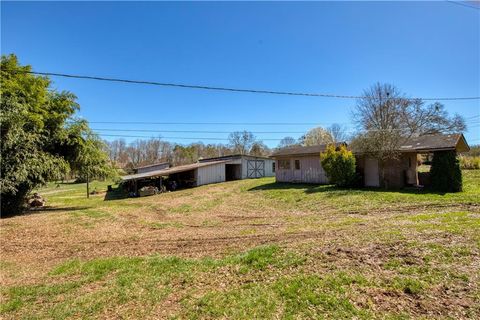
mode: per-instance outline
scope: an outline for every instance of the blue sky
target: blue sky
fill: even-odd
[[[80,3],[54,2],[1,2],[1,54],[15,53],[23,64],[31,64],[36,71],[65,73],[191,84],[260,89],[357,95],[376,82],[391,82],[412,97],[437,97],[480,96],[480,11],[443,1],[439,2],[407,2],[225,3],[94,2]],[[355,100],[219,92],[54,78],[56,89],[74,91],[81,106],[80,115],[90,121],[209,122],[314,122],[324,126],[337,122],[352,128],[351,115]],[[177,125],[91,124],[94,129],[196,130],[229,132],[234,130],[300,132],[308,130],[312,125],[267,126],[251,125]],[[480,101],[445,101],[448,112],[465,115],[470,128],[466,135],[471,144],[480,143],[480,118]],[[163,133],[161,136],[227,138],[228,133]],[[279,139],[287,135],[297,137],[301,134],[259,134],[257,139]],[[153,135],[145,132],[107,132],[103,134],[134,135]],[[166,139],[175,142],[188,143],[196,140]],[[276,146],[278,141],[264,140],[270,146]],[[205,142],[227,142],[222,140]]]

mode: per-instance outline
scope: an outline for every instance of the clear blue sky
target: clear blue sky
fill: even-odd
[[[358,95],[377,81],[393,83],[408,95],[421,97],[480,96],[480,11],[443,1],[435,2],[249,3],[163,3],[91,2],[85,3],[49,2],[45,3],[1,2],[1,54],[15,53],[23,64],[31,64],[36,71],[53,72],[204,85],[277,90]],[[80,115],[91,121],[268,122],[317,122],[321,124],[344,123],[351,128],[351,112],[355,102],[351,100],[218,92],[54,78],[56,89],[74,91],[81,106]],[[261,131],[306,131],[312,126],[164,125],[121,125],[91,124],[93,128],[170,130]],[[444,103],[450,113],[458,113],[468,118],[480,115],[480,101],[453,101]],[[469,130],[466,135],[471,144],[480,142],[480,119],[469,120]],[[205,137],[225,137],[229,134],[166,133],[162,136]],[[259,139],[281,138],[288,134],[256,134]],[[113,134],[136,135],[152,135],[139,132],[103,132]],[[184,144],[193,140],[166,139]],[[276,146],[277,141],[264,141],[270,146]]]

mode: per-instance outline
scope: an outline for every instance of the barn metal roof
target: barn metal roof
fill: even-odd
[[[228,155],[216,157],[209,158],[199,159],[199,162],[208,162],[218,160],[229,160],[241,158],[243,157],[260,159],[271,160],[271,158],[262,156],[246,155],[245,153],[244,155],[240,154],[234,154],[232,155]]]
[[[170,163],[168,162],[162,162],[158,163],[142,166],[135,167],[134,169],[142,169],[146,168],[153,167],[161,165],[167,165]]]
[[[197,163],[179,166],[158,170],[130,175],[127,175],[120,178],[124,181],[135,180],[148,178],[162,176],[167,176],[171,174],[188,171],[203,167],[227,162],[225,161],[211,161],[213,162]]]

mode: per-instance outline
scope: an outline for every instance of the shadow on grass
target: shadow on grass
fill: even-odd
[[[119,200],[128,198],[128,194],[120,187],[116,187],[118,188],[114,188],[110,191],[107,191],[105,195],[104,200],[105,201]]]
[[[445,195],[445,192],[439,192],[429,189],[422,189],[411,187],[390,189],[366,187],[358,187],[344,188],[333,185],[308,184],[302,183],[281,183],[273,182],[248,189],[248,191],[257,191],[261,190],[265,191],[272,190],[303,190],[307,194],[324,193],[328,193],[332,196],[337,195],[344,195],[349,193],[370,192],[383,192],[409,194],[428,194]]]
[[[28,209],[19,213],[15,214],[4,214],[2,211],[1,219],[8,218],[12,218],[12,217],[28,215],[45,213],[46,212],[68,211],[76,211],[88,209],[91,207],[83,206],[59,207],[46,206],[44,206],[46,207]]]

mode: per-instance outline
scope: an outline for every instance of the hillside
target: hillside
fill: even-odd
[[[438,194],[413,191],[348,190],[325,186],[275,184],[273,178],[237,181],[211,185],[143,198],[105,200],[107,182],[94,182],[92,186],[101,193],[85,199],[85,184],[51,185],[38,191],[47,198],[49,209],[0,220],[2,236],[1,265],[1,318],[127,318],[132,316],[150,318],[333,318],[416,318],[422,315],[429,318],[480,318],[480,292],[478,267],[480,260],[480,171],[464,171],[464,192],[456,194]]]

